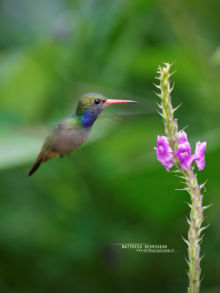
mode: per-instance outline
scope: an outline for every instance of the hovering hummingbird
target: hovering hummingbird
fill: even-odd
[[[42,146],[41,150],[28,174],[30,176],[38,169],[41,164],[57,156],[62,157],[70,153],[80,146],[86,141],[88,137],[92,127],[97,118],[104,108],[111,104],[122,103],[138,103],[130,100],[123,100],[109,99],[99,94],[93,93],[89,93],[81,97],[78,103],[75,113],[71,114],[62,120],[50,131],[45,140]]]

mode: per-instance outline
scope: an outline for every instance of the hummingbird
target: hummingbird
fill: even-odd
[[[27,175],[30,176],[39,168],[41,164],[47,161],[56,157],[62,157],[69,154],[79,147],[87,140],[90,133],[93,125],[96,120],[104,108],[112,104],[123,103],[138,103],[135,101],[127,100],[109,99],[104,96],[100,94],[94,93],[88,93],[81,97],[76,108],[76,111],[66,117],[58,123],[55,126],[49,133],[45,139],[39,154],[36,159]]]

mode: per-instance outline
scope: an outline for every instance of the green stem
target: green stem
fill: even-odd
[[[176,151],[178,147],[178,124],[176,119],[174,119],[174,113],[176,109],[173,109],[171,101],[171,93],[172,89],[170,85],[170,81],[169,79],[171,75],[170,70],[170,64],[165,63],[163,67],[159,67],[159,76],[158,78],[160,82],[159,86],[156,87],[160,89],[159,95],[161,102],[159,105],[162,113],[160,113],[163,118],[165,128],[165,132],[168,138],[171,147],[173,151],[175,165],[177,170],[181,174],[181,178],[184,178],[185,184],[185,189],[190,195],[191,202],[189,204],[191,210],[190,212],[190,216],[188,220],[189,226],[188,235],[188,239],[184,241],[187,243],[188,249],[188,272],[189,282],[188,293],[199,293],[200,287],[200,279],[201,273],[200,262],[201,260],[200,253],[201,233],[204,228],[202,228],[203,216],[203,210],[202,201],[203,197],[201,193],[201,188],[198,183],[196,175],[191,167],[186,171],[180,167],[179,161],[176,156]]]
[[[186,181],[188,181],[189,193],[191,197],[191,209],[189,221],[188,242],[187,241],[188,247],[188,268],[189,284],[188,293],[198,293],[200,288],[200,277],[201,273],[200,262],[201,258],[200,257],[200,247],[201,239],[200,235],[202,230],[201,225],[202,225],[203,217],[202,196],[200,191],[200,187],[198,184],[196,176],[191,169],[187,173]]]

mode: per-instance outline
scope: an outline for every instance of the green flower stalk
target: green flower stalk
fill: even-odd
[[[189,206],[191,210],[188,220],[189,227],[188,234],[188,239],[184,239],[188,247],[188,272],[189,282],[188,293],[198,293],[200,289],[200,282],[201,272],[200,263],[201,259],[200,254],[200,246],[202,238],[201,233],[206,227],[202,227],[203,218],[203,212],[206,207],[202,207],[203,196],[201,192],[205,184],[199,185],[195,171],[195,164],[200,171],[205,167],[205,159],[204,155],[206,148],[206,142],[197,142],[194,154],[191,154],[191,148],[187,138],[187,134],[183,131],[178,131],[178,126],[177,119],[174,118],[174,112],[178,107],[174,109],[171,102],[171,94],[173,87],[170,86],[170,69],[171,65],[169,63],[165,63],[163,67],[159,67],[157,80],[158,79],[160,84],[155,86],[161,91],[158,95],[160,99],[160,103],[158,105],[161,111],[159,112],[163,119],[166,136],[158,136],[157,141],[157,147],[155,147],[157,158],[165,168],[168,171],[174,166],[176,170],[184,181],[185,186],[183,189],[189,193],[190,197],[190,201]]]

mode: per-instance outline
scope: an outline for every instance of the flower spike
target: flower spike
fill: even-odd
[[[204,220],[203,212],[207,207],[202,205],[203,195],[202,197],[201,190],[205,185],[199,185],[197,178],[197,174],[194,173],[194,168],[193,164],[197,165],[199,171],[205,168],[205,158],[204,154],[206,149],[206,142],[202,142],[198,141],[196,144],[195,153],[191,155],[191,147],[188,141],[186,131],[178,131],[178,125],[177,121],[174,117],[175,108],[172,107],[171,98],[170,94],[173,89],[170,85],[170,81],[169,79],[171,75],[170,70],[171,65],[168,63],[164,63],[164,66],[158,68],[159,77],[157,79],[161,82],[157,88],[160,89],[161,93],[157,94],[160,98],[160,102],[159,107],[162,113],[160,113],[163,118],[166,136],[157,136],[157,147],[154,148],[156,152],[157,159],[165,168],[168,172],[173,167],[175,167],[175,173],[181,173],[179,177],[184,180],[185,187],[183,189],[189,193],[191,202],[188,204],[191,210],[190,217],[186,219],[189,225],[188,239],[183,239],[187,245],[188,249],[188,258],[187,262],[188,266],[188,272],[189,282],[188,293],[199,293],[201,272],[200,263],[201,259],[200,254],[200,247],[202,238],[201,233],[206,227],[202,226],[203,218]]]

